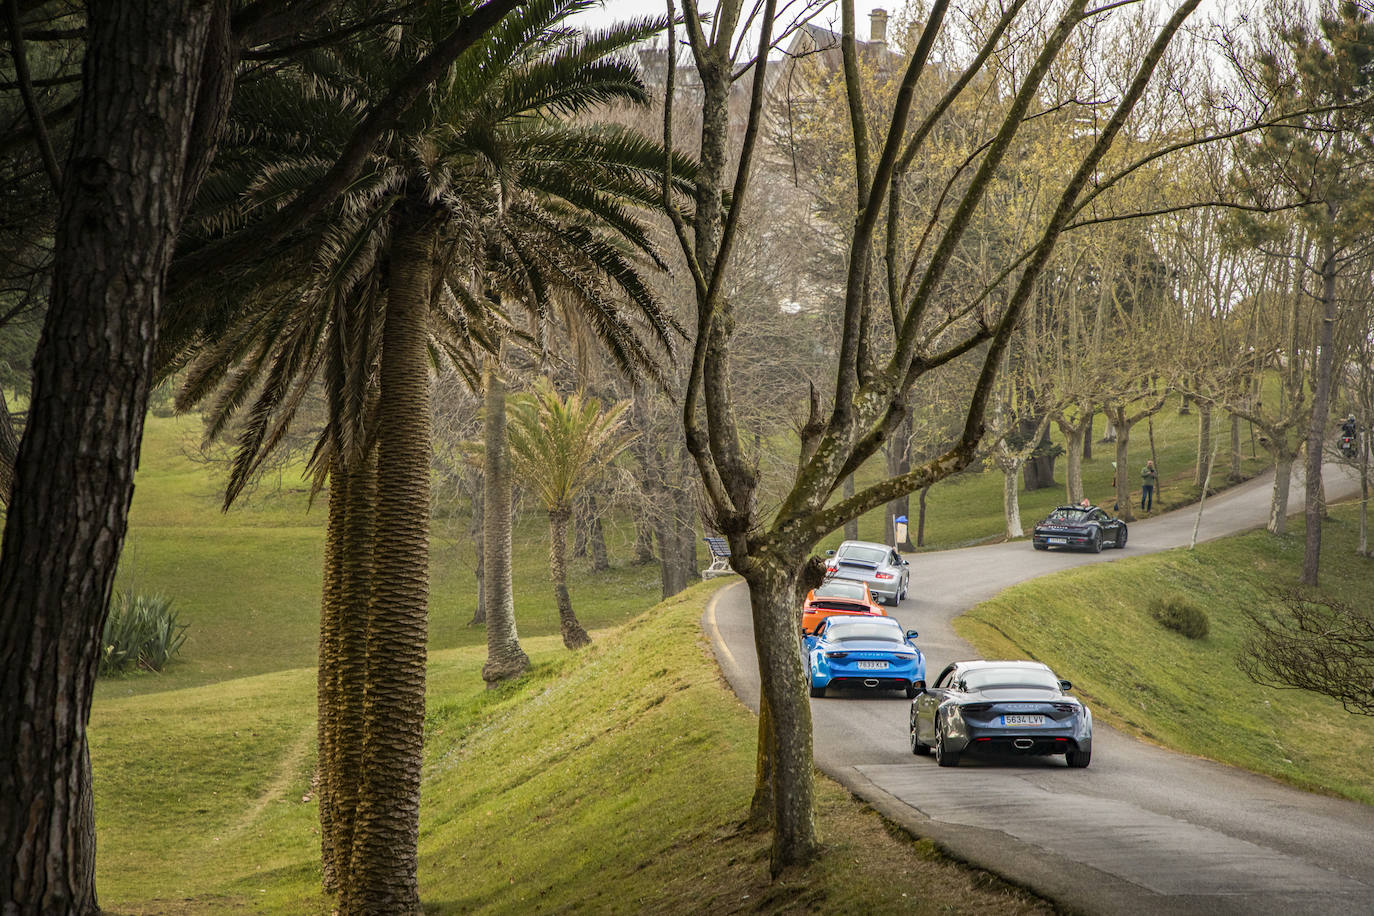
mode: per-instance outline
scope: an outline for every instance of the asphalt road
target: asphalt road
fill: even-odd
[[[939,769],[932,758],[912,756],[907,737],[907,699],[833,694],[812,701],[817,765],[915,835],[930,837],[957,856],[1024,885],[1076,912],[1115,914],[1374,914],[1374,807],[1307,793],[1238,769],[1160,749],[1096,722],[1092,766],[1070,771],[1061,758],[966,759],[956,769]],[[888,613],[919,632],[930,678],[952,660],[980,657],[950,627],[953,617],[1015,583],[1062,569],[1186,545],[1193,534],[1195,507],[1131,524],[1127,549],[1093,554],[1033,551],[1026,541],[915,555],[909,598]],[[740,581],[719,593],[702,618],[724,672],[740,699],[757,711],[758,679],[747,590]],[[1206,501],[1199,537],[1203,541],[1265,524],[1272,478],[1264,476]],[[1357,484],[1330,468],[1325,473],[1329,501],[1356,494]],[[1290,505],[1301,507],[1300,481],[1294,481]],[[1141,659],[1141,678],[1149,676],[1148,659]]]

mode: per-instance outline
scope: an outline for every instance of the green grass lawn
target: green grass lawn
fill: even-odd
[[[1051,907],[995,879],[946,860],[930,845],[899,834],[833,782],[819,780],[819,812],[826,852],[818,863],[772,884],[767,877],[767,835],[738,828],[752,790],[756,720],[725,688],[697,623],[715,584],[701,584],[618,628],[598,631],[593,647],[571,654],[551,635],[525,640],[535,666],[529,675],[496,691],[484,690],[478,673],[485,653],[473,646],[443,650],[431,656],[420,848],[420,884],[426,907],[437,913],[655,912],[674,913],[1049,913]],[[141,695],[101,697],[90,728],[99,838],[98,881],[101,905],[112,913],[187,913],[235,910],[325,914],[332,903],[319,892],[318,809],[310,782],[314,759],[314,670],[297,669]]]
[[[1297,584],[1304,544],[1301,531],[1278,538],[1260,531],[1184,549],[1066,571],[1010,589],[956,621],[956,629],[986,656],[1031,657],[1047,663],[1091,701],[1095,715],[1160,744],[1283,779],[1301,787],[1374,803],[1374,719],[1347,713],[1339,703],[1307,692],[1278,690],[1255,685],[1237,667],[1237,656],[1250,628],[1242,610],[1273,603],[1270,587]],[[1337,507],[1323,530],[1321,581],[1323,592],[1355,606],[1369,608],[1374,561],[1356,556],[1357,507]],[[1210,635],[1193,641],[1159,626],[1148,610],[1151,600],[1176,593],[1192,598],[1209,615]]]

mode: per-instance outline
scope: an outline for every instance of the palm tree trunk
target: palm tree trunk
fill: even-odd
[[[335,771],[332,765],[337,734],[339,637],[339,628],[342,616],[344,530],[346,521],[348,477],[341,460],[335,459],[330,471],[329,505],[322,584],[322,598],[317,685],[317,789],[319,804],[322,879],[325,891],[331,893],[339,889],[339,865],[335,829]]]
[[[426,208],[412,200],[401,205],[392,237],[390,283],[383,334],[378,415],[378,467],[374,588],[368,616],[366,703],[364,707],[364,756],[351,864],[340,908],[342,913],[420,913],[417,874],[418,823],[424,718],[429,544],[430,387],[427,354],[430,271],[434,224]]]
[[[484,376],[485,389],[484,402],[484,593],[488,658],[482,670],[482,677],[489,687],[518,676],[528,669],[530,662],[519,643],[514,613],[512,571],[512,475],[506,440],[506,383],[500,371],[499,356],[489,358]]]
[[[375,444],[360,455],[342,458],[348,464],[337,495],[344,506],[337,643],[332,686],[333,736],[327,760],[321,755],[330,795],[330,837],[324,837],[322,793],[322,841],[330,842],[334,851],[334,874],[338,890],[344,890],[351,867],[354,845],[354,833],[364,756],[365,721],[363,711],[366,698],[368,618],[375,570],[374,555],[377,488],[377,448]],[[334,497],[331,492],[331,527]],[[321,718],[326,713],[321,699]]]
[[[591,639],[575,616],[567,587],[566,563],[567,543],[567,528],[572,512],[566,505],[549,510],[548,514],[550,530],[550,568],[560,622],[560,629],[564,645],[570,649],[578,649],[590,644]]]

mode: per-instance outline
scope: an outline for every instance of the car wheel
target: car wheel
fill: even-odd
[[[918,737],[916,728],[912,726],[910,735],[912,754],[920,756],[929,756],[932,749],[921,743]]]
[[[919,689],[916,682],[913,682],[905,688],[905,694],[908,699],[913,699],[918,695]]]
[[[1033,542],[1034,549],[1043,551],[1048,549],[1048,545],[1040,543]]]
[[[1128,530],[1124,525],[1118,532],[1116,544],[1116,549],[1124,549],[1127,543],[1128,534]]]
[[[1085,768],[1089,766],[1091,759],[1091,750],[1083,751],[1079,751],[1075,749],[1067,751],[1065,756],[1067,765],[1072,768]]]
[[[1100,529],[1094,532],[1090,550],[1095,553],[1099,553],[1102,551],[1103,547],[1102,537]]]
[[[935,755],[937,764],[942,767],[958,767],[960,760],[960,753],[949,751],[946,747],[944,730],[941,725],[937,730],[937,740],[935,748]]]
[[[812,668],[808,660],[807,669],[807,678],[810,696],[814,698],[821,698],[825,697],[826,691],[826,686],[819,687],[815,686]]]

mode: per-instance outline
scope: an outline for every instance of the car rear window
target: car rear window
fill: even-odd
[[[1063,510],[1057,510],[1051,513],[1047,520],[1062,522],[1079,522],[1087,520],[1089,514],[1086,510],[1076,509],[1067,509]]]
[[[833,580],[823,584],[815,590],[815,597],[833,597],[852,598],[861,600],[865,597],[864,592],[865,588],[863,584],[849,581],[837,581]]]
[[[869,607],[865,602],[833,598],[821,598],[813,601],[810,606],[815,609],[838,610],[852,612],[868,612]]]
[[[842,559],[848,559],[877,564],[883,564],[887,558],[887,550],[868,547],[852,546],[843,549],[837,556]]]
[[[876,640],[902,643],[902,634],[899,626],[894,623],[887,625],[864,621],[852,622],[851,621],[832,623],[826,634],[828,640],[842,642],[861,640],[868,641]]]
[[[1022,667],[1009,667],[1005,668],[985,668],[969,671],[963,679],[968,689],[978,690],[997,687],[1032,687],[1058,690],[1059,686],[1058,680],[1052,672],[1046,669]]]

